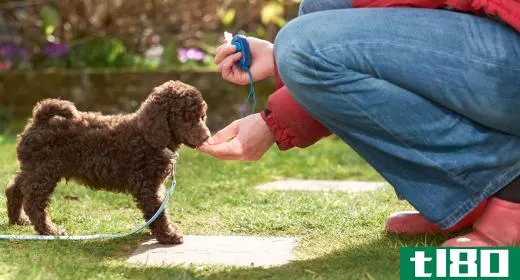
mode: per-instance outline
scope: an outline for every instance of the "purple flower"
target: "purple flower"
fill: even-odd
[[[204,59],[205,58],[205,54],[201,51],[197,49],[193,48],[189,48],[187,52],[187,57],[192,60],[200,61]]]
[[[5,57],[11,57],[15,55],[18,51],[17,50],[17,45],[16,45],[13,43],[8,42],[0,44],[0,56]]]
[[[45,55],[52,58],[59,58],[65,55],[69,52],[70,48],[65,44],[56,44],[50,43],[44,47],[42,51],[44,55]]]
[[[179,62],[184,63],[188,61],[188,60],[201,61],[205,58],[205,53],[195,48],[188,48],[190,49],[184,48],[179,48],[177,51]]]
[[[0,44],[0,57],[11,59],[18,57],[18,58],[27,59],[29,55],[29,54],[28,50],[18,45],[11,42],[7,42]]]
[[[187,55],[187,49],[185,48],[181,48],[177,49],[177,54],[178,58],[181,63],[184,63],[188,60]]]

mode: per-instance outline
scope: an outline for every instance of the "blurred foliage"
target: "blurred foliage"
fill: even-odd
[[[222,40],[222,34],[224,30],[272,40],[287,20],[296,16],[299,0],[221,0],[217,1],[187,0],[9,0],[0,2],[0,25],[5,24],[12,32],[12,39],[9,43],[27,52],[26,56],[17,56],[15,61],[13,53],[0,53],[0,71],[8,69],[43,68],[130,68],[144,70],[153,70],[159,67],[189,69],[203,67],[215,67],[212,57],[216,48]],[[207,55],[199,56],[200,51]]]
[[[56,29],[60,24],[60,17],[59,13],[56,8],[53,7],[48,5],[44,5],[46,6],[43,6],[40,13],[40,17],[42,22],[42,28],[43,34],[47,39],[51,39]]]
[[[72,47],[68,56],[69,68],[94,68],[105,67],[109,68],[116,67],[128,67],[133,65],[140,66],[145,62],[138,56],[126,51],[126,48],[122,41],[115,39],[104,39],[96,38],[83,44]]]
[[[2,132],[6,131],[9,125],[10,121],[9,115],[7,110],[4,108],[0,107],[0,132]]]

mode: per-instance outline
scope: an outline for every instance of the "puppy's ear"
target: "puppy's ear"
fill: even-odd
[[[169,104],[164,100],[165,98],[159,93],[156,92],[151,94],[147,100],[142,105],[137,114],[138,125],[148,143],[157,148],[165,148],[172,140],[171,132],[168,124],[169,110],[170,112]]]

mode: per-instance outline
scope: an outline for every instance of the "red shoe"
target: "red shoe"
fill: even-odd
[[[428,233],[455,232],[471,227],[476,220],[481,216],[488,201],[489,200],[485,200],[478,205],[478,206],[455,225],[445,230],[443,230],[437,225],[427,220],[423,215],[416,211],[406,211],[394,213],[390,215],[385,224],[385,230],[390,233],[413,235]]]
[[[507,201],[494,197],[490,201],[481,217],[477,220],[473,226],[473,231],[465,235],[448,240],[441,245],[444,247],[483,247],[506,246],[516,246],[520,245],[520,204]]]

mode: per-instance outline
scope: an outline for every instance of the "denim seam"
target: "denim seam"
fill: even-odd
[[[494,189],[499,185],[502,185],[503,188],[508,182],[504,182],[513,174],[513,179],[520,176],[520,162],[519,162],[500,175],[497,176],[490,181],[481,191],[477,193],[473,196],[462,203],[460,207],[459,207],[446,217],[440,220],[438,223],[441,227],[446,228],[451,226],[460,220],[463,217],[456,217],[461,215],[462,212],[466,212],[476,207],[479,202],[485,199],[493,194],[492,192],[498,192]],[[480,200],[476,203],[475,200]],[[515,170],[517,171],[515,175]]]
[[[342,49],[347,46],[353,46],[365,44],[370,45],[380,45],[393,46],[402,48],[406,48],[414,50],[420,50],[435,53],[435,54],[448,56],[483,64],[503,69],[506,69],[520,72],[520,68],[509,66],[502,65],[487,61],[485,59],[478,57],[469,57],[457,54],[446,53],[433,49],[424,46],[418,47],[398,44],[388,41],[354,41],[356,40],[345,43],[339,43],[325,47],[326,48],[317,49],[317,52],[328,52],[334,49],[340,48]]]

